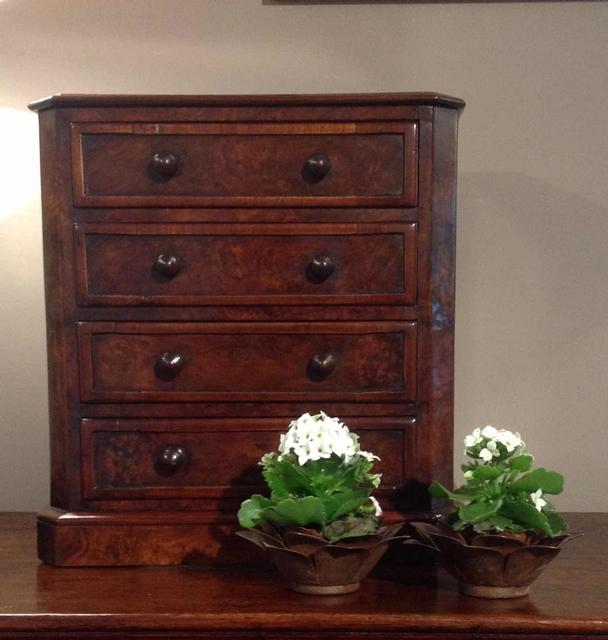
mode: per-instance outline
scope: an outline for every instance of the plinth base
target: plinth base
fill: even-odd
[[[237,525],[235,515],[211,512],[70,512],[52,508],[37,514],[38,556],[43,562],[58,566],[114,566],[200,564],[231,564],[235,563],[260,564],[265,562],[264,556],[233,535]]]

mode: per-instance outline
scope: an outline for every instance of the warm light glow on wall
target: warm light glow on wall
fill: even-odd
[[[0,108],[0,138],[3,148],[0,154],[0,221],[4,221],[22,211],[29,204],[39,199],[39,160],[37,119],[35,115],[26,111],[6,108]]]

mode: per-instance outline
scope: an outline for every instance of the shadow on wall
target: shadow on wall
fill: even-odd
[[[515,173],[461,173],[459,180],[456,349],[456,443],[477,424],[491,424],[521,431],[539,464],[565,472],[568,491],[556,501],[559,508],[579,511],[600,509],[608,492],[608,476],[604,473],[608,403],[608,208],[526,175]],[[461,449],[457,444],[455,467],[459,469]]]

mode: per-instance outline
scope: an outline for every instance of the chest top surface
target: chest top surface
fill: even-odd
[[[36,111],[57,107],[107,107],[116,106],[121,107],[140,106],[144,107],[191,106],[257,105],[262,104],[288,105],[306,104],[311,105],[384,105],[399,104],[441,106],[458,109],[464,108],[465,102],[458,98],[435,92],[395,92],[393,93],[367,94],[316,94],[304,95],[300,94],[252,95],[152,95],[130,94],[57,94],[40,99],[30,104],[29,108]]]

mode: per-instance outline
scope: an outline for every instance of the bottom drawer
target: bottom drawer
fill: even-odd
[[[256,491],[264,493],[266,489],[257,463],[263,454],[278,447],[280,433],[285,431],[288,419],[181,419],[171,420],[149,419],[84,419],[81,424],[82,448],[83,497],[87,500],[120,500],[224,498],[240,498]],[[349,428],[359,433],[362,447],[375,453],[381,458],[376,469],[383,474],[381,494],[389,495],[401,491],[411,475],[414,418],[354,418],[348,420]]]

